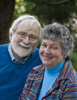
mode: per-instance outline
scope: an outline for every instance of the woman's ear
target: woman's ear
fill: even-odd
[[[68,56],[66,55],[63,57],[66,58]]]
[[[70,56],[66,56],[65,60],[67,61],[71,59]]]
[[[67,55],[63,55],[65,56],[62,58],[66,59],[67,57]]]

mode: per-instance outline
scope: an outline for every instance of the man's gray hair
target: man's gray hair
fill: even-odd
[[[62,50],[62,51],[65,56],[66,54],[69,60],[71,57],[72,52],[74,48],[74,39],[70,33],[70,31],[68,30],[69,29],[64,26],[60,24],[55,22],[55,23],[50,24],[45,26],[43,36],[44,39],[50,39],[56,41],[60,41],[61,42]]]
[[[11,29],[10,27],[9,32],[9,36],[15,33],[17,27],[20,22],[27,19],[30,19],[30,21],[28,25],[26,27],[27,30],[31,29],[35,22],[38,26],[39,31],[40,35],[39,33],[40,36],[42,30],[41,27],[40,23],[38,21],[34,16],[28,15],[24,15],[19,17],[12,23]]]

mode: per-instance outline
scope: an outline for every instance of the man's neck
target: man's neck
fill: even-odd
[[[12,52],[15,58],[19,61],[20,61],[28,57],[29,56],[23,57],[21,57],[16,54],[12,48],[11,47],[12,51]]]

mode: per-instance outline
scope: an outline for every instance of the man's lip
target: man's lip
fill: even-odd
[[[25,47],[21,45],[18,45],[21,47],[25,49],[29,49],[31,47]]]

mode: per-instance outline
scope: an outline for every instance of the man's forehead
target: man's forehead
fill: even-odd
[[[35,21],[34,20],[32,24],[32,20],[30,19],[26,19],[22,20],[18,25],[17,28],[25,27],[23,28],[28,29],[29,27],[33,27],[33,26],[37,28],[38,26],[37,22]]]

